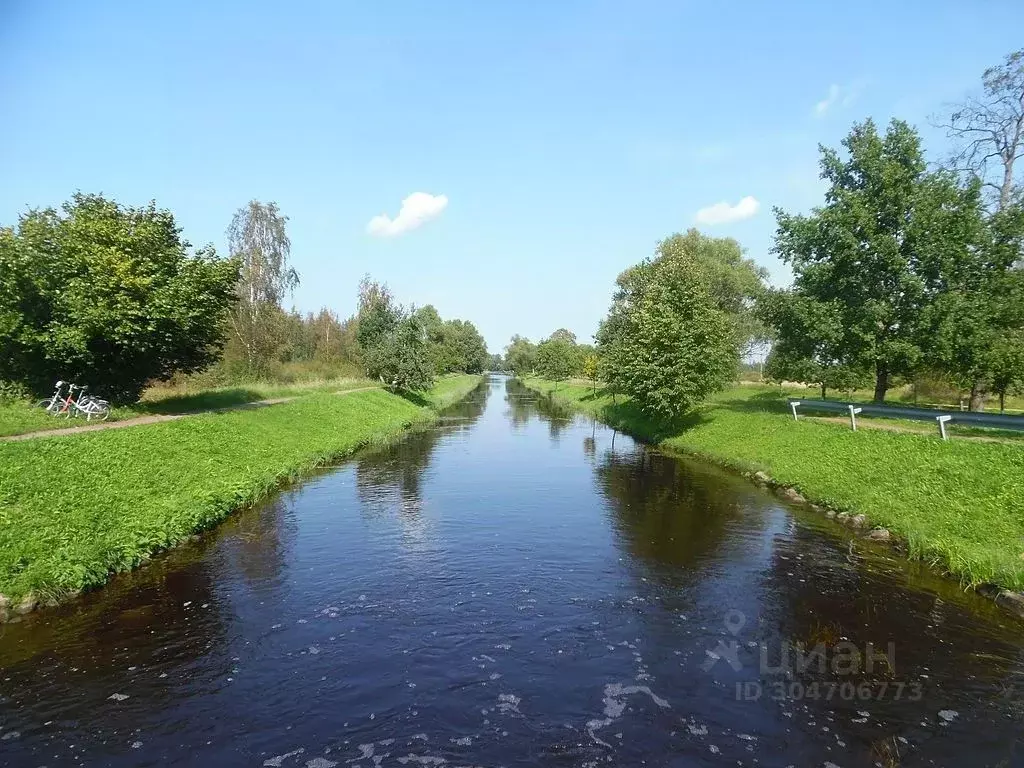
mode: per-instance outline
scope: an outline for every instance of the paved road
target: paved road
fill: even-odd
[[[69,435],[109,429],[116,429],[176,420],[206,413],[216,413],[263,408],[299,399],[300,395],[291,397],[266,399],[222,408],[176,414],[155,414],[117,421],[92,424],[60,429],[42,430],[8,436],[0,437],[0,441],[16,441],[36,438]],[[376,385],[339,391],[334,395],[345,395],[357,392],[379,389]]]

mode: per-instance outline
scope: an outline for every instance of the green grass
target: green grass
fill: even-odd
[[[955,393],[946,393],[941,396],[932,396],[922,393],[915,399],[912,386],[905,385],[888,390],[884,405],[895,407],[912,407],[941,409],[957,411],[960,406],[960,401]],[[791,383],[775,386],[756,382],[745,382],[744,386],[783,392],[789,396],[806,399],[820,399],[820,388],[816,386]],[[873,391],[860,389],[850,392],[831,390],[827,391],[827,400],[869,403],[873,402]],[[1010,415],[1024,414],[1024,396],[1010,395],[1005,398],[1005,412]],[[984,413],[999,413],[998,396],[990,395],[985,402]],[[960,398],[966,403],[969,398],[965,395]]]
[[[429,405],[436,410],[441,410],[463,399],[484,380],[482,376],[455,374],[442,377],[437,380],[434,387],[425,395]]]
[[[374,441],[396,434],[411,424],[432,420],[434,412],[418,403],[449,403],[458,391],[464,395],[480,381],[479,376],[448,377],[416,402],[378,389],[339,397],[321,393],[265,409],[228,412],[138,427],[0,444],[0,592],[15,601],[31,592],[47,601],[104,583],[111,573],[130,569],[195,532],[213,525],[233,510],[254,503],[282,484]]]
[[[794,422],[787,412],[784,394],[777,388],[740,387],[723,392],[672,425],[649,418],[621,396],[615,406],[607,393],[576,384],[555,384],[529,378],[523,383],[577,409],[585,410],[609,424],[638,437],[683,452],[700,455],[744,471],[763,470],[781,484],[795,487],[807,498],[841,510],[864,513],[874,525],[884,526],[907,542],[910,555],[941,567],[968,584],[992,583],[1018,590],[1024,588],[1024,446],[962,440],[940,441],[937,436],[870,430],[851,431],[848,426],[809,420]]]
[[[335,378],[286,385],[273,382],[256,382],[242,386],[209,389],[192,392],[183,392],[168,388],[153,388],[144,393],[143,398],[135,406],[114,408],[108,421],[116,421],[154,414],[178,414],[228,408],[267,399],[298,397],[320,393],[337,392],[359,388],[375,386],[375,382],[359,378]],[[67,419],[63,417],[55,418],[36,406],[36,401],[19,401],[0,403],[0,437],[84,425],[88,423],[81,417]]]

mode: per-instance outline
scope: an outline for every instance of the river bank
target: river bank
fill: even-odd
[[[355,392],[340,398],[324,393],[263,409],[210,414],[145,426],[0,444],[0,617],[29,612],[41,604],[52,604],[104,583],[112,574],[137,567],[154,555],[211,526],[235,510],[257,502],[278,487],[371,443],[388,440],[414,425],[430,423],[440,409],[466,396],[482,381],[480,376],[454,376],[441,379],[433,390],[409,399],[381,390]]]
[[[785,488],[795,501],[799,496],[852,523],[853,519],[867,531],[877,527],[901,545],[909,557],[930,563],[970,586],[998,597],[991,584],[1013,592],[1000,598],[1019,614],[1022,610],[1018,593],[1024,586],[1024,519],[1020,514],[1020,499],[1024,497],[1024,449],[1017,446],[961,441],[942,442],[931,436],[874,431],[851,432],[848,427],[828,423],[794,422],[777,390],[743,387],[721,393],[675,424],[660,423],[643,414],[626,399],[586,387],[531,378],[522,383],[568,407],[586,412],[607,424],[651,443],[705,458],[753,476],[765,484]]]

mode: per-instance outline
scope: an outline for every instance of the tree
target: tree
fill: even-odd
[[[794,269],[793,292],[807,302],[821,305],[813,316],[830,318],[829,334],[838,331],[838,336],[828,339],[830,358],[854,370],[871,369],[875,376],[874,400],[882,403],[895,375],[913,373],[924,361],[923,309],[931,297],[928,291],[942,283],[942,268],[967,255],[977,236],[978,210],[970,191],[959,188],[953,175],[945,172],[928,173],[917,133],[903,121],[893,120],[882,138],[871,120],[856,125],[843,142],[849,156],[843,158],[834,150],[821,147],[821,176],[829,183],[824,205],[807,216],[791,215],[777,209],[776,253]],[[939,270],[929,276],[926,269]]]
[[[776,339],[765,362],[764,373],[772,382],[797,381],[820,386],[822,400],[826,398],[829,389],[850,390],[863,385],[870,377],[867,370],[842,363],[840,353],[843,331],[838,308],[831,304],[816,301],[787,290],[766,292],[758,306],[759,315],[766,324],[776,329]]]
[[[218,259],[211,246],[194,252],[169,211],[156,208],[154,203],[137,208],[122,206],[101,196],[78,193],[59,212],[53,209],[33,210],[21,217],[17,229],[0,229],[0,380],[19,381],[35,391],[49,390],[56,379],[76,380],[120,403],[136,401],[148,380],[167,380],[173,373],[200,371],[216,359],[222,343],[222,328],[235,298],[234,289],[239,270],[238,261]]]
[[[440,347],[440,357],[445,363],[442,372],[452,372],[479,373],[483,371],[488,359],[486,345],[481,335],[470,321],[458,320],[450,320],[443,322]]]
[[[999,338],[991,350],[991,382],[992,390],[998,395],[1000,412],[1005,412],[1005,398],[1008,393],[1024,391],[1024,332],[1018,329]]]
[[[570,378],[577,366],[575,343],[570,342],[565,336],[553,336],[538,345],[536,353],[536,367],[543,377],[558,382]]]
[[[949,211],[954,207],[951,201],[935,198],[941,213],[938,220],[928,225],[943,233],[947,245],[959,242],[961,247],[936,252],[921,260],[921,269],[929,299],[924,314],[926,359],[932,367],[945,371],[960,385],[970,389],[970,410],[981,410],[998,362],[1003,339],[1024,327],[1024,272],[1014,268],[1024,242],[1024,211],[1016,204],[985,217],[981,208],[980,184],[973,179],[962,197],[972,196],[974,215],[957,219],[962,224],[971,224],[969,229],[949,226]],[[935,264],[935,255],[946,259]]]
[[[994,210],[1001,211],[1013,202],[1018,186],[1015,175],[1015,164],[1024,154],[1024,48],[1008,55],[1002,64],[985,70],[982,77],[982,95],[968,97],[951,115],[948,121],[940,124],[959,145],[950,162],[953,169],[978,177],[986,188],[993,190]]]
[[[957,271],[961,279],[943,297],[932,319],[936,327],[932,333],[940,341],[941,363],[971,391],[971,410],[983,408],[986,386],[999,393],[1002,404],[1006,391],[996,388],[996,378],[1005,383],[1007,338],[1013,339],[1023,320],[1012,318],[1019,271],[1021,248],[1019,209],[1022,202],[1015,164],[1024,154],[1024,49],[1009,54],[1002,64],[983,72],[981,96],[973,95],[955,109],[947,122],[940,124],[958,145],[949,163],[952,169],[990,190],[989,239],[985,246],[973,251]]]
[[[596,395],[597,388],[597,380],[599,372],[599,357],[594,353],[590,353],[585,355],[582,362],[582,372],[583,376],[591,381],[593,390]]]
[[[668,256],[683,252],[696,261],[700,270],[706,277],[710,292],[717,306],[732,317],[741,354],[745,354],[766,338],[768,332],[756,310],[757,303],[763,294],[768,271],[746,256],[743,248],[735,239],[707,237],[692,227],[684,234],[674,234],[662,241],[658,249],[659,254]]]
[[[287,217],[281,214],[275,202],[265,203],[253,200],[236,212],[228,229],[229,253],[242,264],[237,290],[239,300],[231,317],[231,327],[245,354],[247,367],[251,373],[264,372],[277,353],[283,342],[285,324],[282,314],[281,302],[299,284],[299,275],[290,265],[290,241],[286,233]]]
[[[524,337],[514,335],[505,351],[505,367],[515,375],[520,377],[531,373],[536,367],[536,360],[537,346]]]
[[[367,373],[371,378],[378,378],[391,389],[412,391],[428,389],[434,382],[434,370],[423,324],[414,312],[402,315],[378,343],[365,352]]]
[[[559,328],[550,335],[549,339],[554,340],[562,340],[574,345],[577,343],[577,338],[575,334],[567,329],[563,328]]]
[[[391,292],[386,285],[372,281],[369,275],[365,275],[360,282],[359,289],[356,338],[364,356],[382,344],[387,336],[395,329],[402,316],[401,308],[397,305]]]
[[[602,322],[597,338],[608,382],[613,388],[633,397],[644,411],[659,417],[674,418],[725,385],[732,378],[739,356],[738,320],[722,304],[721,297],[715,295],[715,278],[704,259],[689,246],[676,247],[680,242],[663,241],[653,258],[622,272],[617,281],[618,286],[608,317]]]

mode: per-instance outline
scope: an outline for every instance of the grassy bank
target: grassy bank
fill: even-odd
[[[108,421],[115,421],[156,414],[178,414],[232,407],[267,399],[290,398],[375,386],[376,382],[358,378],[336,378],[310,381],[287,385],[274,382],[255,382],[241,386],[215,388],[189,392],[172,390],[164,387],[147,390],[138,404],[128,407],[114,407]],[[0,437],[83,425],[87,423],[83,417],[72,418],[54,417],[35,405],[37,401],[18,400],[0,403]]]
[[[479,383],[479,376],[448,377],[416,402],[377,389],[339,397],[328,394],[313,395],[271,408],[202,415],[187,419],[134,428],[0,444],[0,592],[16,604],[29,592],[47,602],[104,583],[111,573],[130,569],[159,551],[220,520],[231,511],[257,501],[288,480],[345,455],[367,443],[394,435],[414,423],[430,421],[435,409],[463,396]]]
[[[937,437],[872,430],[850,431],[846,425],[809,421],[794,422],[787,412],[784,394],[776,388],[741,387],[721,393],[677,423],[668,425],[649,418],[621,396],[616,404],[600,389],[597,394],[585,386],[528,379],[524,384],[640,438],[684,452],[698,454],[741,470],[764,471],[778,482],[798,488],[805,497],[838,509],[866,514],[872,524],[885,527],[908,543],[910,555],[937,565],[970,584],[993,583],[1016,590],[1024,589],[1024,446],[961,440],[942,442]]]

